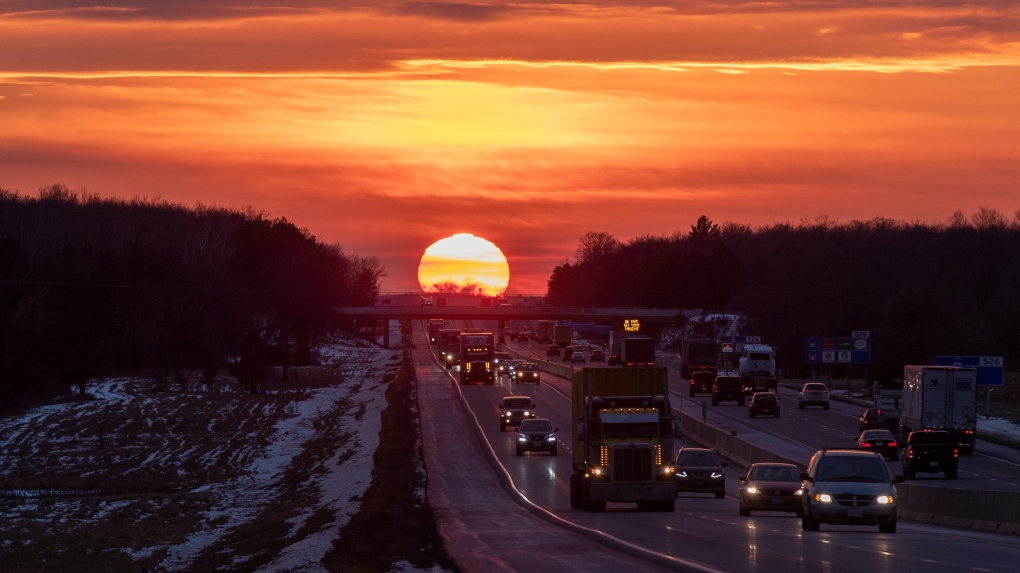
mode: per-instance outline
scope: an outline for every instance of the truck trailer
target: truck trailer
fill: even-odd
[[[960,454],[969,454],[973,452],[976,434],[977,380],[977,369],[948,366],[925,366],[909,365],[904,367],[903,388],[899,426],[899,439],[904,444],[910,432],[924,430],[947,431],[956,443]]]
[[[677,494],[673,463],[674,421],[669,401],[667,367],[618,369],[604,368],[583,368],[572,375],[572,418],[573,472],[570,479],[570,504],[573,509],[595,512],[604,512],[607,502],[636,503],[639,509],[674,511]]]
[[[719,342],[712,339],[685,339],[681,346],[680,362],[681,368],[681,378],[690,379],[695,372],[708,372],[715,373],[718,369]]]
[[[536,330],[536,341],[542,344],[552,344],[554,340],[554,329],[555,323],[551,320],[538,320]]]
[[[554,325],[554,343],[562,349],[570,345],[572,341],[572,329],[570,325]]]
[[[647,337],[626,337],[621,340],[620,362],[624,366],[653,367],[655,362],[655,346],[654,339]]]

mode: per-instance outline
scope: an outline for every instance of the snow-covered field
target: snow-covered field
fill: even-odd
[[[149,379],[107,379],[88,388],[93,400],[68,402],[36,408],[20,416],[0,419],[0,542],[0,569],[17,571],[39,555],[49,556],[54,570],[129,570],[178,571],[251,561],[257,571],[325,571],[320,562],[333,545],[370,484],[381,419],[380,413],[386,406],[384,375],[398,368],[401,354],[349,339],[323,349],[325,367],[295,370],[298,379],[252,396],[229,384],[210,392],[155,392]],[[279,531],[262,543],[255,535],[266,529]]]

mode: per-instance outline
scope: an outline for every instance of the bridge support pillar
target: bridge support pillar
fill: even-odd
[[[498,322],[497,342],[500,344],[505,344],[505,320],[501,318]]]
[[[383,318],[381,322],[382,322],[383,332],[383,340],[382,344],[383,348],[390,348],[390,318]]]

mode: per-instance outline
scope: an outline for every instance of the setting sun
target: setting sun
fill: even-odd
[[[491,242],[468,233],[461,233],[438,241],[427,248],[421,259],[418,270],[419,283],[424,292],[452,292],[495,296],[501,294],[506,290],[509,280],[509,267],[506,259],[501,250]]]

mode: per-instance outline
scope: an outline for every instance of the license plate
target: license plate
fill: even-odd
[[[847,512],[847,516],[850,517],[862,517],[863,515],[863,510],[859,509],[848,509]]]
[[[704,486],[704,482],[702,481],[695,481],[694,484],[695,487],[702,487]]]
[[[783,502],[782,498],[776,497],[772,499],[772,504],[779,505],[781,505]]]
[[[929,464],[930,467],[934,467],[938,466],[938,462],[934,461],[929,462]]]

